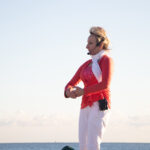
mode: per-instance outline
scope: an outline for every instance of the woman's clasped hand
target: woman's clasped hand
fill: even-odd
[[[71,98],[74,98],[79,97],[83,95],[84,95],[84,90],[81,88],[77,86],[73,86],[75,87],[69,88],[66,90],[66,95]]]

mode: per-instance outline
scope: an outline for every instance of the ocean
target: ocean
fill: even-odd
[[[77,143],[0,143],[0,150],[60,150],[65,146],[67,145],[72,147],[76,150],[79,150],[79,144]],[[150,143],[102,143],[101,146],[101,150],[150,150]]]

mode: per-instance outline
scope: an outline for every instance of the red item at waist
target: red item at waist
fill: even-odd
[[[105,98],[107,100],[108,104],[108,108],[111,109],[110,93],[109,89],[104,89],[106,90],[102,90],[101,92],[93,94],[87,95],[83,95],[82,98],[81,109],[82,109],[88,106],[92,106],[94,102],[99,101],[97,100],[101,100]]]

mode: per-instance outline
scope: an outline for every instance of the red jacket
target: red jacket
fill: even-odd
[[[88,64],[90,64],[92,63],[92,59],[91,59],[87,61],[79,67],[79,68],[73,77],[67,84],[65,87],[65,92],[67,88],[77,85],[81,80],[82,80],[84,84],[84,94],[82,97],[81,109],[86,107],[88,106],[92,106],[93,102],[104,99],[104,98],[106,99],[108,103],[108,107],[111,108],[110,94],[110,90],[109,88],[112,75],[113,66],[113,62],[111,57],[109,57],[106,55],[105,55],[100,59],[99,63],[102,73],[102,80],[99,84],[98,82],[94,75],[92,71],[92,66]],[[66,97],[67,99],[67,97],[64,91],[65,98]]]

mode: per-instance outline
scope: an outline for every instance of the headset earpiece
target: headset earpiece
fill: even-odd
[[[98,46],[99,46],[101,42],[99,42],[95,45]]]
[[[102,37],[101,36],[100,41],[97,42],[96,46],[99,46],[105,39],[106,38]]]

